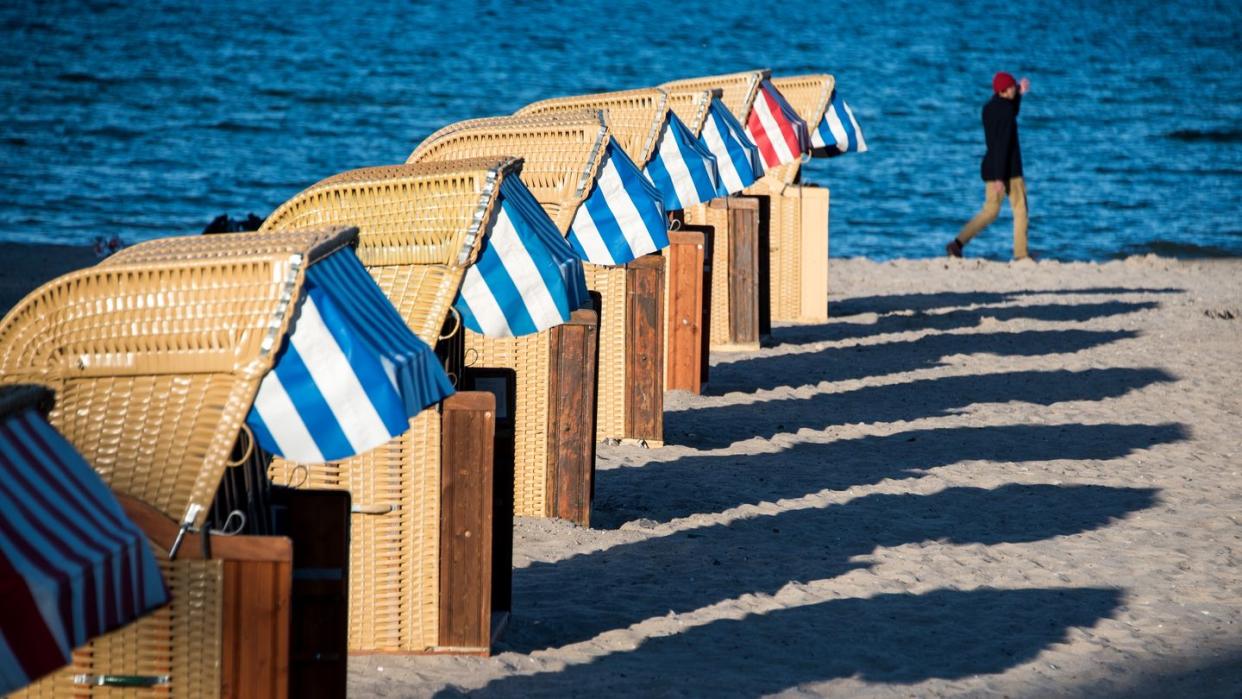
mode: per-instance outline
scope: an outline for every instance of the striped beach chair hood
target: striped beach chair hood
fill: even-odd
[[[758,146],[765,168],[771,168],[799,160],[810,148],[810,135],[806,122],[788,102],[770,80],[765,79],[761,83],[746,121],[746,130],[752,141]]]
[[[144,532],[128,518],[103,480],[61,434],[46,422],[38,406],[50,402],[49,392],[24,385],[0,388],[0,587],[4,612],[0,614],[0,695],[14,691],[71,662],[72,651],[94,638],[121,627],[168,602],[168,591]]]
[[[454,305],[467,329],[490,337],[506,337],[528,335],[567,322],[572,312],[589,301],[582,261],[518,177],[509,177],[502,182],[497,218],[486,237],[476,262],[466,270],[462,286]]]

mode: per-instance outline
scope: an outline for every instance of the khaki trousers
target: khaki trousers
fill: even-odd
[[[1023,177],[1009,179],[1008,186],[1008,194],[1013,217],[1013,259],[1020,259],[1028,256],[1027,241],[1028,217],[1027,201]],[[963,246],[985,228],[994,222],[998,216],[1002,204],[1003,194],[995,190],[990,183],[985,183],[985,201],[983,207],[971,220],[966,223],[958,234],[957,239]]]

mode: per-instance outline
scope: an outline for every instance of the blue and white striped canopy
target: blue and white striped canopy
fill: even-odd
[[[612,266],[625,264],[643,255],[663,249],[669,245],[664,203],[659,191],[626,154],[615,140],[611,138],[597,180],[588,198],[579,208],[571,225],[568,241],[581,258],[591,263]]]
[[[129,519],[105,483],[75,449],[33,408],[23,408],[0,419],[0,693],[7,694],[70,662],[73,649],[96,637],[123,626],[168,602],[168,592],[145,533]]]
[[[477,262],[467,269],[460,292],[454,304],[467,328],[490,337],[506,337],[527,335],[567,322],[572,312],[586,304],[589,299],[581,260],[525,186],[516,176],[502,180],[497,219],[482,247]]]
[[[849,106],[834,89],[830,104],[825,113],[824,117],[812,133],[811,140],[813,151],[817,154],[833,156],[849,152],[864,152],[868,150],[862,131]]]
[[[662,194],[666,210],[680,210],[711,200],[717,196],[718,168],[715,157],[693,134],[671,110],[661,131],[656,153],[646,167],[646,173]]]
[[[719,170],[717,196],[727,196],[738,193],[756,181],[763,172],[762,162],[757,146],[752,142],[741,124],[720,101],[713,99],[699,138],[703,144],[716,158]]]
[[[290,460],[312,463],[340,460],[368,451],[407,431],[410,417],[454,392],[435,353],[411,331],[353,253],[345,248],[328,256],[307,268],[304,299],[273,369],[264,377],[247,420],[262,448]]]

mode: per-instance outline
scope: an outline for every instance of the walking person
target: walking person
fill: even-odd
[[[1028,213],[1017,121],[1022,95],[1029,91],[1029,80],[1023,77],[1019,83],[1010,73],[997,72],[992,81],[994,96],[983,106],[982,119],[987,149],[981,165],[981,176],[985,183],[985,199],[982,209],[965,224],[955,239],[946,246],[946,251],[950,257],[961,257],[965,245],[981,231],[995,221],[999,213],[1004,195],[1008,194],[1013,217],[1013,256],[1015,260],[1028,257],[1027,241]]]

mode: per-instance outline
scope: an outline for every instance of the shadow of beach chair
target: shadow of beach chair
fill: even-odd
[[[599,322],[597,312],[583,309],[572,324],[518,337],[491,337],[472,331],[465,332],[465,349],[475,366],[511,369],[515,372],[514,457],[513,513],[539,517],[559,517],[589,526],[596,432],[596,360]],[[568,234],[578,210],[594,186],[610,134],[597,111],[531,117],[504,116],[463,121],[442,128],[423,141],[408,158],[409,163],[429,163],[471,157],[510,155],[523,158],[522,180],[563,236]],[[580,349],[576,363],[564,353],[571,348]]]
[[[210,697],[244,686],[281,697],[286,687],[291,546],[284,537],[218,537],[208,552],[196,540],[177,545],[187,530],[201,527],[260,384],[271,368],[296,312],[307,267],[346,247],[355,239],[353,229],[322,229],[259,239],[253,234],[156,240],[129,248],[99,265],[62,276],[31,293],[0,322],[0,376],[4,383],[33,383],[53,388],[59,399],[49,418],[115,492],[128,515],[147,533],[169,587],[171,605],[76,650],[71,666],[28,688],[26,696],[78,696],[151,686],[156,691]]]
[[[446,400],[439,410],[429,407],[409,420],[409,431],[361,455],[320,465],[275,458],[270,471],[274,482],[316,489],[345,489],[352,495],[348,637],[351,653],[485,652],[507,618],[511,566],[507,554],[512,524],[508,510],[496,518],[492,502],[494,401],[479,409],[478,395],[466,392]],[[336,223],[358,226],[357,256],[409,328],[430,347],[437,344],[468,267],[475,261],[498,214],[499,193],[506,178],[517,175],[521,161],[504,156],[447,162],[365,168],[341,173],[316,183],[280,206],[266,220],[259,234],[277,237],[287,231]],[[474,442],[486,442],[485,464],[453,463],[462,435],[448,432],[458,417],[472,411],[490,426],[474,436]],[[460,527],[462,508],[475,507],[479,521]]]

